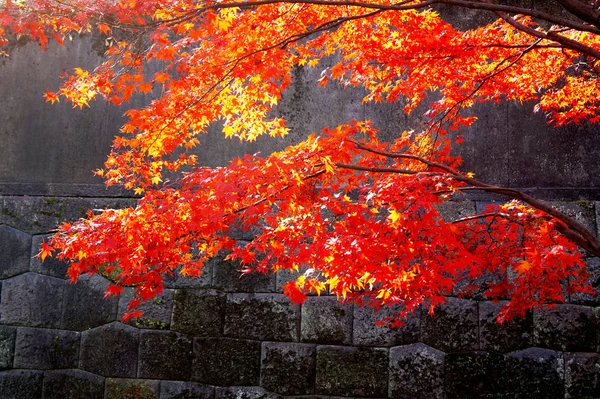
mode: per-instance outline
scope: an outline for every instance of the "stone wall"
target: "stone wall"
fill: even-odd
[[[120,321],[132,292],[108,300],[103,297],[107,282],[102,276],[87,277],[72,285],[65,278],[66,265],[50,258],[43,263],[34,257],[40,242],[60,221],[79,218],[90,208],[119,207],[134,204],[131,199],[3,196],[0,205],[0,399],[79,398],[84,399],[265,398],[421,398],[425,399],[504,398],[600,398],[600,297],[573,295],[566,304],[530,313],[527,317],[499,326],[494,319],[501,305],[477,297],[466,299],[452,298],[432,317],[426,312],[414,314],[401,329],[376,328],[372,310],[338,302],[331,296],[310,297],[302,306],[293,305],[281,294],[281,286],[290,278],[289,274],[240,276],[236,265],[221,258],[211,261],[200,279],[169,278],[163,296],[144,305],[144,318],[125,324]],[[554,203],[594,229],[600,219],[600,202]],[[452,202],[441,210],[445,215],[454,216],[479,209],[485,204],[477,201]],[[600,262],[596,258],[588,260],[595,287],[600,289]]]
[[[64,48],[53,43],[44,54],[33,43],[15,48],[10,57],[0,59],[0,177],[0,195],[84,195],[89,196],[128,195],[117,190],[106,191],[102,179],[90,172],[103,166],[113,138],[124,121],[121,115],[127,109],[111,106],[100,100],[93,103],[89,109],[75,109],[64,101],[53,105],[44,102],[43,91],[59,89],[61,74],[75,67],[92,68],[103,59],[98,54],[104,51],[102,38],[83,37],[66,43]],[[532,113],[533,104],[478,104],[472,111],[481,119],[471,128],[460,130],[465,142],[455,148],[464,158],[463,170],[475,172],[478,178],[491,184],[521,188],[534,188],[536,196],[555,199],[600,199],[600,125],[580,125],[557,128],[547,126],[544,115]],[[285,118],[292,132],[285,138],[260,137],[257,141],[249,143],[224,138],[216,124],[207,134],[199,137],[201,145],[194,149],[201,164],[212,166],[227,164],[233,157],[259,152],[266,154],[303,140],[308,134],[352,120],[371,120],[384,138],[392,139],[407,129],[420,129],[422,121],[420,114],[404,115],[404,102],[388,104],[363,103],[364,90],[356,88],[344,88],[331,82],[326,89],[316,86],[322,69],[328,65],[326,60],[317,69],[296,68],[292,83],[274,112]],[[148,96],[135,96],[127,106],[138,107],[148,103],[152,97]]]

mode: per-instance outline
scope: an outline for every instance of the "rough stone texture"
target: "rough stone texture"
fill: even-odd
[[[61,222],[69,220],[75,220],[86,216],[87,211],[91,209],[99,209],[112,208],[116,209],[128,207],[134,205],[135,201],[131,199],[107,198],[83,198],[61,197],[4,197],[4,206],[3,210],[5,223],[21,231],[31,234],[44,234],[56,228]]]
[[[238,385],[255,386],[259,385],[261,348],[260,342],[223,338],[195,338],[194,343],[194,358],[192,368],[192,380],[207,384],[222,386],[233,386]]]
[[[15,348],[16,329],[15,327],[0,325],[0,370],[8,369],[12,368],[13,364],[13,360]]]
[[[564,398],[563,371],[562,355],[557,352],[536,348],[531,348],[524,351],[516,352],[506,355],[481,352],[447,354],[445,360],[445,386],[447,399],[508,398]],[[574,396],[580,399],[584,396]]]
[[[215,399],[282,399],[282,397],[276,394],[271,393],[260,387],[228,387],[224,388],[218,387],[215,390]]]
[[[63,306],[63,295],[65,287],[65,281],[55,278],[34,273],[26,273],[3,281],[0,304],[0,321],[6,324],[25,325],[30,326],[56,328],[60,327],[60,317]]]
[[[136,376],[136,372],[138,353],[138,330],[134,328],[120,323],[115,322],[82,333],[81,341],[80,360],[79,366],[80,368],[102,376],[132,378]]]
[[[164,330],[169,328],[171,321],[171,317],[173,306],[173,302],[174,290],[169,289],[165,289],[158,297],[146,302],[142,302],[138,309],[144,313],[141,317],[127,321],[127,324],[140,328],[147,329],[153,329]],[[122,291],[118,301],[118,314],[117,319],[121,320],[122,316],[126,313],[129,302],[134,298],[134,292],[133,288],[127,288]]]
[[[445,358],[444,383],[447,399],[489,398],[495,398],[494,394],[500,394],[508,387],[504,387],[503,378],[504,356],[500,354],[491,354],[483,352],[472,352],[470,353],[463,353],[447,354]]]
[[[389,398],[414,399],[444,399],[444,353],[421,343],[404,346],[395,347],[390,349],[389,390]]]
[[[556,305],[555,307],[542,309],[534,312],[534,345],[558,350],[569,351],[592,351],[596,350],[596,322],[592,308],[583,306],[571,305]]]
[[[446,352],[474,350],[478,350],[478,321],[477,302],[464,299],[448,298],[448,301],[443,305],[437,308],[433,316],[429,315],[428,312],[423,311],[421,319],[422,333],[422,342],[428,345]]]
[[[594,313],[596,325],[596,340],[597,344],[596,351],[600,353],[600,307],[596,307],[598,308],[594,308]]]
[[[299,305],[295,305],[286,297],[280,294],[230,294],[227,298],[224,327],[224,335],[232,337],[270,341],[297,341],[299,324]]]
[[[192,352],[192,343],[191,339],[184,335],[172,332],[160,331],[142,331],[140,334],[139,367],[138,376],[142,378],[164,379],[171,380],[189,380],[191,372]]]
[[[385,308],[375,314],[372,308],[366,307],[354,306],[353,329],[353,344],[361,346],[393,346],[414,343],[418,342],[420,338],[420,316],[419,312],[415,312],[410,315],[403,321],[402,327],[396,327],[378,326],[374,323],[396,315],[401,310],[397,307],[389,308]]]
[[[104,399],[159,399],[159,382],[155,381],[139,379],[125,379],[107,378]]]
[[[59,370],[57,371],[49,371],[44,374],[44,378],[42,399],[104,399],[104,378],[81,370]]]
[[[14,368],[49,369],[77,368],[79,351],[80,337],[80,333],[68,331],[21,327],[17,330],[15,349]]]
[[[80,277],[79,282],[72,284],[68,284],[65,291],[64,304],[61,323],[62,328],[72,330],[81,331],[112,322],[116,321],[118,298],[113,296],[107,299],[104,296],[105,291],[109,284],[108,280],[98,275],[90,277],[84,275]]]
[[[570,295],[569,302],[576,304],[582,304],[594,306],[600,306],[600,258],[595,257],[585,259],[586,268],[590,275],[587,281],[592,287],[595,293],[577,293]]]
[[[196,336],[218,336],[222,335],[223,325],[224,311],[226,299],[225,295],[212,291],[190,290],[177,290],[174,296],[173,303],[172,330]]]
[[[503,301],[496,303],[489,301],[479,302],[480,349],[485,351],[505,353],[527,348],[531,346],[533,341],[533,317],[531,311],[523,318],[516,318],[506,322],[500,323],[496,319],[501,309],[507,302]]]
[[[47,257],[42,263],[41,258],[35,256],[39,253],[41,242],[47,240],[53,235],[37,235],[32,237],[30,271],[59,278],[65,279],[67,278],[66,274],[68,266],[67,262],[59,260],[54,257]]]
[[[42,388],[44,373],[40,371],[28,370],[8,370],[0,372],[0,397],[3,399],[40,399],[42,392]]]
[[[576,220],[581,223],[595,233],[596,231],[596,213],[594,203],[593,201],[577,201],[573,202],[553,201],[549,203],[555,208],[574,218]]]
[[[595,209],[596,213],[596,232],[600,232],[600,201],[595,201],[594,204]]]
[[[444,202],[436,207],[439,213],[446,222],[450,222],[472,215],[476,213],[476,209],[474,201],[456,200],[458,201],[448,201]]]
[[[199,384],[191,382],[171,381],[161,381],[160,386],[160,399],[214,399],[214,387]]]
[[[283,294],[283,286],[291,281],[295,281],[298,277],[304,273],[305,269],[301,268],[300,267],[299,271],[284,269],[277,272],[275,276],[276,278],[276,291]]]
[[[15,49],[1,67],[4,84],[0,88],[1,109],[0,122],[3,144],[0,148],[0,182],[57,182],[102,184],[102,180],[88,172],[102,166],[114,135],[123,121],[122,115],[125,110],[102,102],[95,103],[91,110],[75,110],[67,103],[50,105],[39,95],[40,88],[60,86],[60,73],[76,66],[91,70],[101,59],[93,47],[105,49],[102,39],[85,37],[60,47],[53,42],[43,55],[33,43]],[[503,103],[497,104],[478,104],[472,108],[480,120],[470,128],[460,129],[466,140],[457,150],[465,159],[463,170],[476,172],[478,177],[492,184],[512,185],[518,187],[552,186],[557,187],[596,187],[600,184],[596,165],[600,155],[597,144],[597,127],[588,125],[573,125],[562,128],[549,128],[543,114],[532,114],[532,104]],[[327,63],[326,59],[316,68],[295,67],[293,82],[277,106],[277,113],[284,117],[292,132],[283,139],[261,138],[253,143],[226,140],[218,129],[212,129],[196,151],[202,165],[222,165],[232,158],[247,153],[268,153],[299,141],[309,133],[319,131],[325,126],[334,126],[352,119],[373,119],[375,127],[382,129],[384,137],[397,137],[398,132],[414,127],[422,117],[418,111],[406,116],[403,111],[404,101],[382,104],[363,104],[364,90],[360,88],[342,88],[334,83],[318,90],[314,83]],[[130,106],[147,105],[150,96],[134,95]],[[448,7],[452,14],[473,15],[478,11]],[[473,19],[466,18],[465,26],[473,26]]]
[[[284,395],[301,395],[313,393],[313,383],[315,375],[316,346],[311,344],[283,343],[265,342],[262,345],[261,370],[261,378],[260,385],[269,391],[278,393]]]
[[[511,353],[505,356],[505,366],[501,375],[502,379],[499,384],[503,389],[503,394],[507,397],[522,397],[540,399],[555,399],[564,398],[564,367],[563,358],[561,353],[549,350],[537,348],[530,348],[525,350]]]
[[[251,273],[243,275],[240,273],[241,266],[236,262],[225,260],[223,256],[218,256],[211,259],[213,271],[213,287],[229,292],[244,292],[248,293],[255,292],[276,292],[276,279],[274,274]]]
[[[175,289],[187,288],[191,289],[208,288],[212,286],[212,279],[214,262],[208,260],[205,264],[199,277],[185,277],[181,275],[178,268],[172,275],[166,275],[165,277],[164,286],[168,288]]]
[[[29,271],[29,262],[31,242],[31,236],[20,231],[4,225],[0,225],[0,279],[4,279],[10,277]]]
[[[383,348],[364,348],[329,346],[317,346],[317,353],[315,389],[318,394],[342,396],[375,397],[382,397],[387,395],[388,381],[388,350]]]
[[[310,297],[302,304],[301,315],[301,340],[305,342],[317,342],[323,344],[350,344],[352,341],[352,329],[353,307],[351,304],[342,304],[337,301],[335,297]]]
[[[565,364],[565,399],[588,398],[596,398],[600,397],[600,354],[596,353],[566,353],[564,358]]]

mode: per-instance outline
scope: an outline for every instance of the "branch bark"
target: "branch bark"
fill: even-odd
[[[376,150],[355,142],[359,149],[389,158],[396,159],[406,159],[415,160],[424,164],[431,168],[440,170],[453,179],[470,185],[469,189],[476,189],[498,194],[522,201],[562,222],[558,224],[559,232],[582,248],[592,253],[597,256],[600,256],[600,241],[592,231],[578,221],[541,200],[535,198],[519,190],[511,188],[490,185],[473,178],[468,177],[457,171],[445,165],[415,155],[402,153],[394,153]],[[424,172],[419,172],[410,170],[394,168],[370,168],[353,165],[337,164],[337,167],[377,173],[390,173],[413,174],[423,173],[436,174],[436,171]]]

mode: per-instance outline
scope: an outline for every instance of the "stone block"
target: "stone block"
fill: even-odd
[[[17,331],[15,349],[14,368],[47,369],[54,369],[77,368],[80,342],[80,334],[76,332],[59,330],[20,327]]]
[[[301,340],[304,342],[314,342],[322,344],[350,344],[352,340],[352,328],[353,308],[352,304],[343,304],[337,301],[336,297],[309,297],[303,304],[301,310]]]
[[[196,336],[221,336],[223,329],[223,323],[226,299],[225,295],[213,291],[195,290],[176,290],[173,301],[172,330]]]
[[[565,367],[565,397],[569,399],[582,398],[600,398],[600,353],[567,353],[564,355]]]
[[[463,200],[451,201],[446,201],[435,207],[439,213],[446,222],[450,222],[469,216],[474,215],[476,211],[475,201]]]
[[[305,273],[309,268],[305,266],[306,267],[299,267],[299,271],[284,269],[280,270],[275,273],[276,283],[276,292],[283,293],[283,286],[289,282],[296,281],[297,278]],[[310,292],[306,294],[309,296],[317,296],[316,292]],[[328,295],[328,290],[326,288],[320,295]]]
[[[142,378],[164,379],[171,380],[189,380],[191,371],[192,355],[192,343],[191,339],[184,335],[173,332],[161,331],[140,331],[139,368],[138,375]]]
[[[545,308],[534,312],[534,345],[564,351],[595,351],[597,343],[596,340],[596,322],[592,308],[578,305],[557,305],[551,308]]]
[[[433,316],[424,311],[421,316],[422,336],[422,342],[445,352],[464,351],[474,350],[478,349],[478,319],[477,302],[464,299],[448,298],[447,302],[435,309],[435,313]]]
[[[79,366],[80,368],[102,376],[132,378],[136,377],[138,354],[138,330],[132,327],[115,322],[83,332],[81,337],[80,361]]]
[[[524,350],[510,353],[505,356],[505,363],[499,376],[498,384],[504,397],[515,398],[519,397],[534,399],[562,399],[565,397],[564,376],[564,368],[563,357],[561,353],[550,350],[538,348],[531,348]]]
[[[596,212],[594,202],[590,201],[576,201],[572,202],[558,201],[552,201],[548,203],[555,208],[573,218],[585,226],[593,232],[596,233]]]
[[[53,235],[47,234],[49,235],[36,235],[32,237],[30,271],[63,279],[67,278],[66,274],[68,267],[68,263],[64,261],[56,259],[55,257],[47,257],[43,263],[40,258],[36,256],[40,250],[41,243],[48,240]]]
[[[16,328],[11,326],[0,325],[0,370],[9,369],[13,368],[13,361],[15,348]]]
[[[594,313],[596,325],[596,339],[597,345],[596,352],[600,352],[600,307],[596,307],[595,309],[594,307]]]
[[[404,346],[399,346],[390,349],[389,390],[389,398],[414,399],[444,399],[444,371],[445,353],[420,343]]]
[[[314,389],[316,346],[311,344],[287,343],[263,342],[262,346],[261,369],[261,380],[260,385],[268,391],[275,392],[284,395],[303,395],[312,393]]]
[[[215,390],[215,399],[282,399],[282,396],[272,393],[271,393],[260,387],[217,387]]]
[[[393,317],[399,313],[401,309],[397,306],[390,308],[385,308],[374,314],[373,308],[362,306],[354,306],[353,329],[353,344],[361,346],[393,346],[402,345],[419,342],[420,336],[420,315],[418,311],[409,315],[406,319],[402,320],[403,324],[401,327],[392,327],[375,325],[376,322],[388,318]]]
[[[174,290],[168,289],[164,289],[162,293],[157,297],[148,301],[142,302],[138,309],[144,313],[141,317],[127,321],[126,323],[133,326],[144,329],[153,329],[162,330],[169,329],[171,321],[171,317],[173,306],[173,302]],[[134,297],[134,288],[125,288],[120,294],[118,302],[118,314],[117,319],[121,320],[123,315],[126,313],[129,303]]]
[[[496,319],[501,309],[508,302],[502,301],[495,303],[489,301],[479,302],[480,349],[485,351],[505,353],[531,347],[533,342],[533,317],[531,312],[528,312],[526,316],[522,318],[516,318],[499,324]]]
[[[204,264],[199,277],[185,277],[180,274],[180,269],[175,270],[172,275],[165,275],[164,280],[164,285],[166,288],[177,289],[187,288],[188,289],[195,289],[208,288],[212,286],[213,266],[213,262],[209,261]]]
[[[298,271],[283,269],[275,273],[276,285],[276,292],[283,293],[283,286],[289,282],[294,281],[301,275],[305,272],[302,268]]]
[[[261,346],[260,342],[223,338],[195,338],[194,343],[194,358],[192,366],[192,380],[206,384],[222,386],[259,386],[260,370]]]
[[[33,197],[22,196],[18,197],[4,197],[4,205],[3,209],[4,217],[4,223],[30,234],[44,234],[55,229],[62,222],[76,220],[86,216],[88,210],[93,209],[103,209],[107,208],[118,209],[134,206],[136,201],[131,199],[113,198],[87,198],[65,197]]]
[[[18,230],[5,225],[0,225],[0,279],[4,279],[29,271],[29,265],[31,249],[31,236]]]
[[[118,297],[113,296],[109,298],[105,298],[104,293],[109,284],[108,280],[101,276],[95,275],[91,277],[84,275],[79,278],[78,283],[68,284],[65,291],[64,306],[61,323],[63,329],[81,331],[109,323],[117,320],[117,311]]]
[[[5,399],[39,399],[42,395],[42,389],[44,373],[42,371],[26,370],[8,370],[0,372],[0,398]]]
[[[211,259],[213,271],[213,286],[218,289],[228,292],[243,292],[247,293],[254,292],[262,292],[267,293],[276,292],[276,279],[275,274],[271,273],[267,274],[263,274],[258,272],[242,275],[240,271],[241,265],[237,262],[225,260],[223,256],[218,256]]]
[[[66,282],[60,279],[29,272],[3,281],[0,305],[0,321],[7,324],[24,325],[38,327],[59,328],[63,304],[63,296]]]
[[[140,379],[127,379],[107,378],[106,383],[104,399],[159,399],[159,381],[146,380]]]
[[[316,393],[326,395],[368,397],[386,397],[388,390],[388,367],[389,361],[388,350],[383,348],[364,348],[333,346],[317,346],[316,377],[315,387]]]
[[[224,326],[224,335],[229,337],[272,341],[298,341],[299,315],[300,306],[291,303],[290,299],[280,294],[229,294],[227,298]]]
[[[203,385],[191,382],[171,381],[161,381],[160,386],[160,399],[214,399],[214,395],[215,387]]]
[[[593,257],[585,259],[586,268],[590,275],[587,280],[594,291],[594,293],[575,293],[570,295],[569,302],[576,304],[581,304],[593,306],[600,306],[600,258],[596,257]]]
[[[60,370],[56,371],[48,371],[44,374],[44,378],[42,399],[104,399],[104,378],[81,370]]]
[[[504,356],[500,354],[491,354],[483,352],[471,352],[469,353],[460,353],[446,354],[445,359],[445,379],[444,383],[447,399],[493,398],[500,397],[504,389],[499,383],[502,379],[504,362]]]

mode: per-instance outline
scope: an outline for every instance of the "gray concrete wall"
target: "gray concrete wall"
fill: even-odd
[[[43,101],[44,90],[56,90],[60,84],[59,74],[76,66],[91,67],[99,62],[103,44],[96,39],[83,38],[67,42],[64,49],[53,44],[45,55],[32,43],[15,48],[10,57],[0,61],[0,194],[86,194],[106,195],[100,178],[92,176],[91,171],[101,167],[123,120],[121,116],[124,110],[97,100],[90,109],[74,109],[63,103],[52,105]],[[550,198],[597,199],[600,182],[600,128],[587,125],[555,129],[547,126],[543,115],[533,115],[530,105],[505,104],[486,104],[478,106],[473,110],[480,119],[472,128],[461,131],[466,141],[456,149],[465,159],[463,170],[475,172],[478,177],[492,183],[516,187],[538,188],[551,193]],[[405,116],[402,111],[403,104],[362,104],[362,89],[347,89],[331,84],[325,89],[318,88],[316,82],[320,71],[299,68],[295,74],[294,84],[276,110],[287,119],[292,132],[284,139],[262,138],[252,144],[223,139],[217,125],[206,136],[200,137],[201,145],[197,150],[201,164],[214,166],[226,164],[231,158],[247,153],[269,153],[301,140],[310,133],[354,119],[371,119],[384,137],[392,138],[403,130],[418,127],[419,115]],[[130,106],[142,106],[149,98],[137,96]],[[119,190],[112,190],[108,195],[118,195]]]

